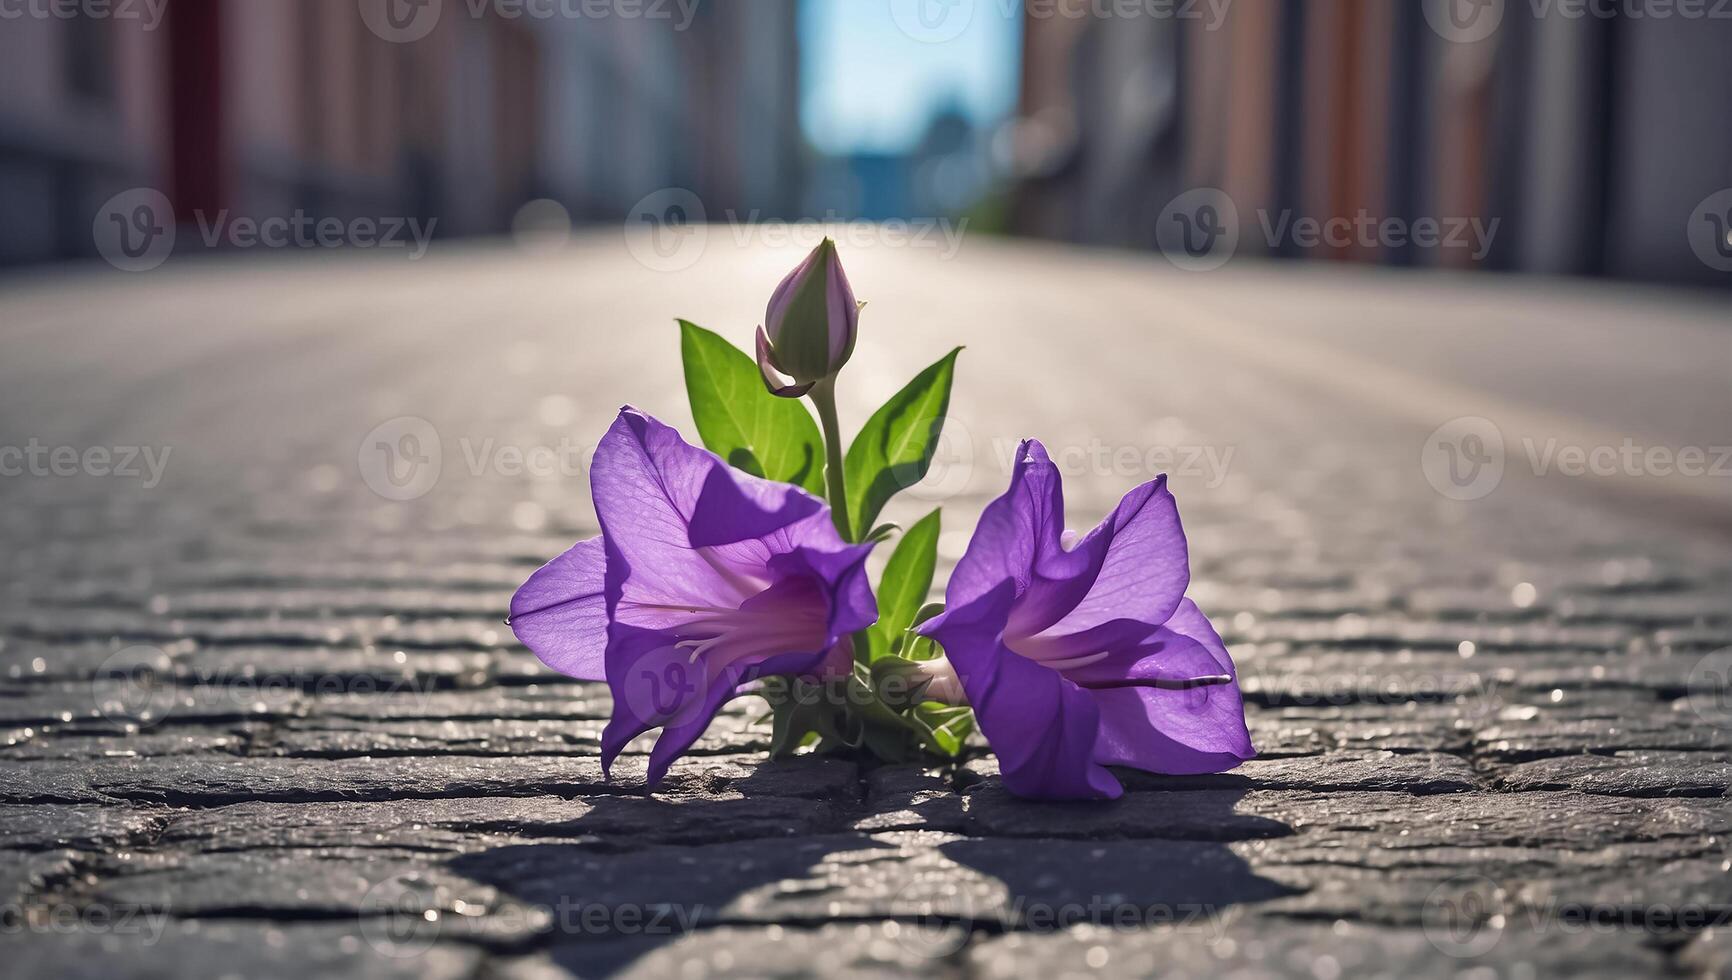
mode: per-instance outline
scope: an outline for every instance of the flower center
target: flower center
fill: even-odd
[[[745,600],[736,610],[708,609],[676,628],[679,649],[690,650],[690,662],[705,658],[718,668],[746,658],[818,651],[824,647],[828,636],[828,604],[819,586],[810,579],[794,578],[776,583]]]
[[[1113,649],[1079,653],[1067,643],[1073,638],[1041,635],[1012,636],[1007,634],[1004,639],[1005,646],[1014,653],[1062,674],[1085,689],[1105,689],[1123,687],[1142,687],[1179,690],[1228,684],[1235,678],[1227,674],[1214,674],[1196,677],[1168,677],[1100,676],[1098,672],[1075,676],[1070,673],[1098,663],[1113,655]]]
[[[1012,635],[1008,633],[1004,638],[1005,646],[1018,655],[1060,672],[1093,664],[1109,656],[1111,651],[1105,650],[1078,654],[1064,646],[1067,637],[1035,635]]]

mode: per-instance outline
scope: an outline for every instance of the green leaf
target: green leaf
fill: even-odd
[[[879,614],[878,622],[870,628],[871,660],[887,654],[900,634],[914,624],[916,615],[922,608],[932,585],[941,523],[941,511],[936,509],[905,532],[892,554],[880,579],[877,595]]]
[[[948,409],[956,357],[963,348],[959,347],[925,370],[875,412],[855,438],[846,455],[844,470],[848,487],[850,527],[871,528],[883,507],[897,493],[919,482],[928,472]]]
[[[912,714],[916,722],[924,729],[923,734],[927,747],[936,753],[953,758],[959,755],[968,736],[974,730],[975,724],[971,709],[964,706],[950,706],[932,702],[927,702],[915,708]]]
[[[883,523],[873,529],[861,539],[861,543],[881,543],[901,531],[901,527],[894,523]]]
[[[753,475],[796,485],[823,497],[823,443],[816,423],[800,400],[778,397],[767,391],[753,359],[715,333],[681,319],[681,351],[688,397],[702,443],[731,465]]]

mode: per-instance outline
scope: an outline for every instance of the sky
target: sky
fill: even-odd
[[[802,0],[800,15],[802,86],[802,124],[808,138],[821,151],[831,154],[906,152],[918,142],[932,116],[947,105],[956,105],[978,126],[989,126],[1007,117],[1016,105],[1019,65],[1021,4],[1005,0]]]

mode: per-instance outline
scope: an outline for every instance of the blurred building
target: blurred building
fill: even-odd
[[[538,197],[555,197],[579,221],[618,221],[643,196],[671,185],[695,190],[710,208],[788,217],[799,210],[803,154],[797,116],[798,71],[794,3],[704,4],[685,12],[668,4],[669,17],[507,15],[524,7],[443,0],[425,34],[398,42],[369,27],[356,0],[169,0],[160,21],[85,16],[7,19],[0,34],[0,263],[92,255],[91,221],[110,195],[141,185],[167,193],[183,223],[227,210],[231,216],[434,217],[441,236],[506,230],[520,205]]]
[[[988,139],[966,114],[952,103],[935,112],[918,142],[906,152],[858,152],[846,155],[817,157],[812,164],[811,189],[807,199],[807,213],[826,219],[879,221],[915,218],[927,219],[960,216],[989,191],[993,178]]]
[[[1566,16],[1561,4],[1542,15],[1527,2],[1480,4],[1502,18],[1488,37],[1452,36],[1450,0],[1256,0],[1232,4],[1218,26],[1205,16],[1077,17],[1026,14],[1020,117],[1004,136],[1004,156],[1018,180],[1012,228],[1023,233],[1092,243],[1155,247],[1161,210],[1186,189],[1225,189],[1241,213],[1240,251],[1397,264],[1457,264],[1494,269],[1714,283],[1726,280],[1693,254],[1685,230],[1706,198],[1732,184],[1732,19],[1646,16]],[[1406,220],[1471,216],[1501,221],[1488,253],[1475,260],[1464,250],[1367,243],[1300,248],[1259,226],[1282,213],[1323,219],[1360,214]]]

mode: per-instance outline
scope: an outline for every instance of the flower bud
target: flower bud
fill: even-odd
[[[859,308],[832,241],[826,238],[778,287],[769,302],[765,323],[758,331],[756,356],[767,387],[772,393],[785,397],[800,397],[815,384],[836,374],[851,356],[856,341]]]

